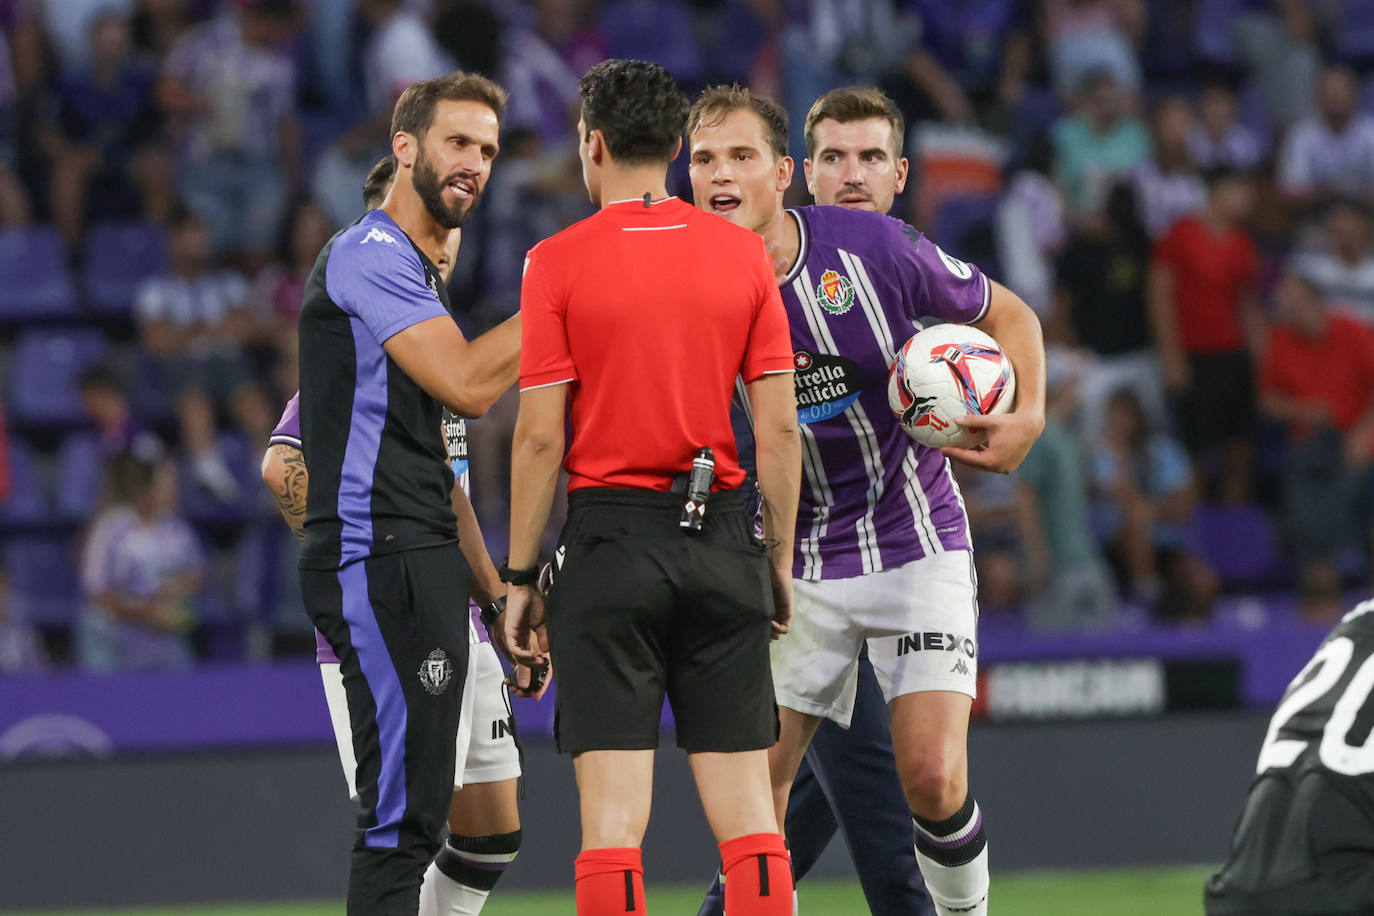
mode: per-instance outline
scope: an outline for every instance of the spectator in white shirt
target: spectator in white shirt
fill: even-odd
[[[156,382],[177,413],[181,443],[189,454],[196,479],[222,501],[233,500],[237,490],[235,479],[216,448],[216,407],[226,407],[253,441],[265,441],[272,425],[271,408],[254,380],[244,354],[244,343],[258,335],[260,321],[246,306],[248,282],[236,271],[212,269],[206,229],[194,215],[184,211],[175,215],[169,230],[171,271],[146,280],[136,293],[135,312],[141,345],[150,357]]]
[[[245,0],[216,19],[190,29],[171,47],[163,71],[158,98],[172,116],[182,142],[181,195],[211,231],[216,253],[247,253],[249,266],[256,269],[269,259],[291,191],[298,179],[301,140],[296,115],[296,66],[282,46],[296,28],[294,0]]]
[[[1296,255],[1293,270],[1320,288],[1330,302],[1333,310],[1346,313],[1374,327],[1374,254],[1371,250],[1371,216],[1367,206],[1354,200],[1341,199],[1331,203],[1324,220],[1324,237],[1319,248]]]
[[[1140,164],[1133,173],[1145,225],[1152,239],[1161,236],[1179,219],[1201,210],[1206,200],[1206,188],[1189,148],[1188,137],[1194,118],[1191,104],[1183,96],[1168,96],[1157,104],[1152,118],[1153,156]]]
[[[1281,190],[1296,208],[1304,209],[1338,194],[1374,202],[1374,118],[1357,110],[1359,89],[1354,73],[1344,66],[1332,66],[1324,69],[1319,82],[1316,100],[1318,112],[1298,122],[1292,129],[1283,146],[1279,161],[1278,182]]]
[[[1191,127],[1188,139],[1190,151],[1198,167],[1203,171],[1220,165],[1243,171],[1253,170],[1259,165],[1263,152],[1262,140],[1249,128],[1239,123],[1237,115],[1237,103],[1234,93],[1224,85],[1212,84],[1205,89],[1198,103],[1198,118]]]

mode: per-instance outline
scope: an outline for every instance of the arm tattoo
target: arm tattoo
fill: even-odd
[[[271,447],[285,466],[280,488],[272,488],[272,493],[284,519],[297,539],[303,539],[308,487],[308,473],[302,451],[289,445],[277,444]]]

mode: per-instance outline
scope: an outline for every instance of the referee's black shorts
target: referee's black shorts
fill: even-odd
[[[701,532],[689,532],[679,527],[683,496],[655,491],[590,488],[572,492],[560,546],[561,560],[548,604],[549,639],[557,682],[556,740],[561,751],[575,754],[591,750],[656,749],[664,695],[669,698],[676,723],[678,745],[689,752],[731,752],[769,748],[778,738],[778,720],[768,657],[773,603],[766,557],[737,491],[713,493]]]
[[[424,870],[440,847],[451,798],[462,691],[468,662],[468,609],[469,569],[456,541],[361,559],[337,570],[300,569],[305,608],[338,657],[348,704],[357,770],[356,783],[361,805],[349,887],[348,912],[380,916],[415,912],[416,896]]]

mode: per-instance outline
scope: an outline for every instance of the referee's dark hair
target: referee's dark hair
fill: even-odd
[[[394,108],[391,129],[391,136],[404,131],[422,139],[432,124],[436,107],[440,101],[473,101],[487,106],[496,114],[499,123],[507,101],[507,93],[502,87],[487,77],[461,71],[455,71],[447,75],[413,84],[402,93]]]
[[[366,209],[371,210],[380,207],[384,201],[389,188],[395,177],[397,162],[393,154],[388,153],[376,162],[367,175],[363,187],[363,200]]]
[[[611,59],[594,65],[579,81],[579,90],[582,101],[582,116],[587,138],[592,130],[600,130],[604,136],[608,152],[618,163],[643,164],[668,161],[672,157],[687,119],[690,102],[668,71],[659,65],[642,61]]]
[[[756,94],[736,83],[732,85],[716,85],[703,90],[689,113],[687,124],[687,135],[689,139],[701,127],[715,124],[732,112],[738,110],[750,110],[759,117],[765,126],[767,139],[776,159],[787,156],[789,141],[789,119],[785,108],[770,98]]]

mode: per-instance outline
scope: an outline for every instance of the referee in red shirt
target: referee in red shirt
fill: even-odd
[[[666,194],[666,167],[679,151],[689,102],[663,67],[614,59],[594,66],[580,82],[579,145],[586,185],[600,212],[536,246],[529,254],[522,290],[521,400],[513,447],[511,549],[502,575],[511,585],[506,625],[511,644],[534,663],[547,646],[558,674],[557,743],[573,756],[581,800],[583,848],[576,862],[577,914],[645,913],[640,846],[648,821],[658,726],[665,692],[673,705],[679,746],[687,751],[704,809],[720,846],[730,916],[792,914],[793,888],[787,855],[772,808],[765,750],[776,741],[777,723],[768,656],[769,637],[786,632],[791,613],[790,552],[801,477],[789,330],[770,260],[759,237]],[[737,377],[744,379],[755,420],[765,541],[759,541],[738,489],[743,482],[728,411]],[[569,514],[561,538],[545,633],[543,608],[533,588],[538,550],[564,454],[565,408],[571,411]],[[709,485],[704,517],[690,494]],[[709,483],[700,468],[709,448],[715,475]]]

